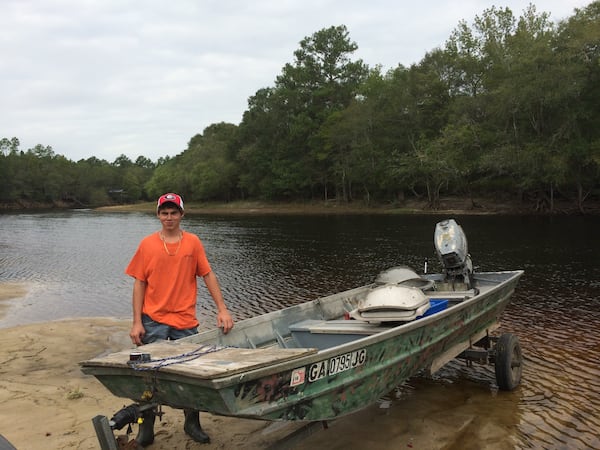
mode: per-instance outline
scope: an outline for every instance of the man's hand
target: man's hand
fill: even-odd
[[[130,337],[133,343],[138,346],[143,345],[142,339],[145,334],[145,330],[142,324],[138,324],[134,324],[131,329],[130,332]]]
[[[228,311],[229,310],[224,310],[217,313],[217,326],[221,328],[226,335],[234,326],[233,320],[231,316]]]

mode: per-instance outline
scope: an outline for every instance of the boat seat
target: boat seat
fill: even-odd
[[[289,328],[293,337],[298,343],[300,347],[312,347],[322,349],[331,347],[349,342],[374,334],[387,330],[390,327],[353,320],[314,320],[310,319],[292,324]]]
[[[340,320],[306,320],[290,325],[290,331],[308,331],[312,333],[339,334],[348,334],[371,335],[383,331],[389,327],[383,327],[379,324],[375,324],[354,320],[338,319]]]

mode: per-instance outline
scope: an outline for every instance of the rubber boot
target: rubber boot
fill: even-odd
[[[142,448],[148,446],[154,442],[154,425],[156,416],[153,410],[151,409],[143,412],[140,416],[143,420],[139,425],[138,432],[137,436],[135,440]]]
[[[199,411],[195,410],[184,410],[185,420],[184,427],[184,431],[195,441],[201,443],[210,443],[210,438],[202,429],[200,424]]]

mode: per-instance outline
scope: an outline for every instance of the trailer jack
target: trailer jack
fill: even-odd
[[[113,450],[136,449],[143,448],[153,443],[154,439],[154,425],[156,416],[162,417],[160,405],[149,403],[141,405],[134,403],[116,412],[110,420],[105,416],[101,415],[95,416],[92,420],[100,445],[101,450]],[[136,438],[130,441],[129,436],[132,432],[131,424],[138,424],[138,432]],[[126,435],[115,438],[114,430],[120,430],[127,426]]]

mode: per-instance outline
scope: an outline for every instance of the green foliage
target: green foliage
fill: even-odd
[[[323,29],[301,40],[292,62],[285,64],[271,87],[262,88],[250,97],[240,125],[215,123],[190,139],[187,149],[173,158],[160,158],[156,164],[141,155],[134,162],[122,154],[112,164],[92,158],[74,163],[54,153],[53,147],[38,145],[24,152],[19,150],[19,139],[0,139],[0,180],[2,202],[65,200],[85,204],[146,200],[168,191],[180,192],[187,201],[251,199],[318,199],[343,201],[388,202],[410,195],[427,197],[432,208],[438,207],[441,194],[527,198],[554,199],[555,194],[572,200],[582,212],[586,199],[600,191],[600,115],[600,1],[595,1],[558,24],[551,22],[548,13],[538,13],[532,4],[517,18],[509,8],[488,8],[469,25],[461,20],[444,45],[427,53],[420,62],[409,67],[399,66],[384,74],[351,57],[358,48],[343,25]]]
[[[334,168],[344,164],[339,153],[331,153],[331,147],[324,146],[322,129],[328,118],[350,105],[368,73],[368,69],[360,60],[352,61],[349,56],[357,49],[357,45],[349,40],[349,34],[345,26],[326,28],[300,41],[301,48],[296,51],[294,63],[285,65],[273,88],[259,91],[249,102],[249,108],[240,127],[243,145],[240,151],[240,161],[243,166],[258,169],[249,173],[241,173],[240,187],[255,196],[268,199],[308,197],[320,196],[332,184],[340,184],[340,172]]]
[[[4,203],[40,206],[48,206],[65,204],[77,207],[106,205],[114,202],[135,201],[146,198],[142,185],[152,176],[153,166],[145,158],[139,160],[144,166],[132,163],[126,156],[122,155],[112,164],[94,157],[75,163],[54,152],[52,147],[39,144],[26,151],[19,151],[20,140],[3,138],[0,142],[0,179],[1,193],[0,201]]]

